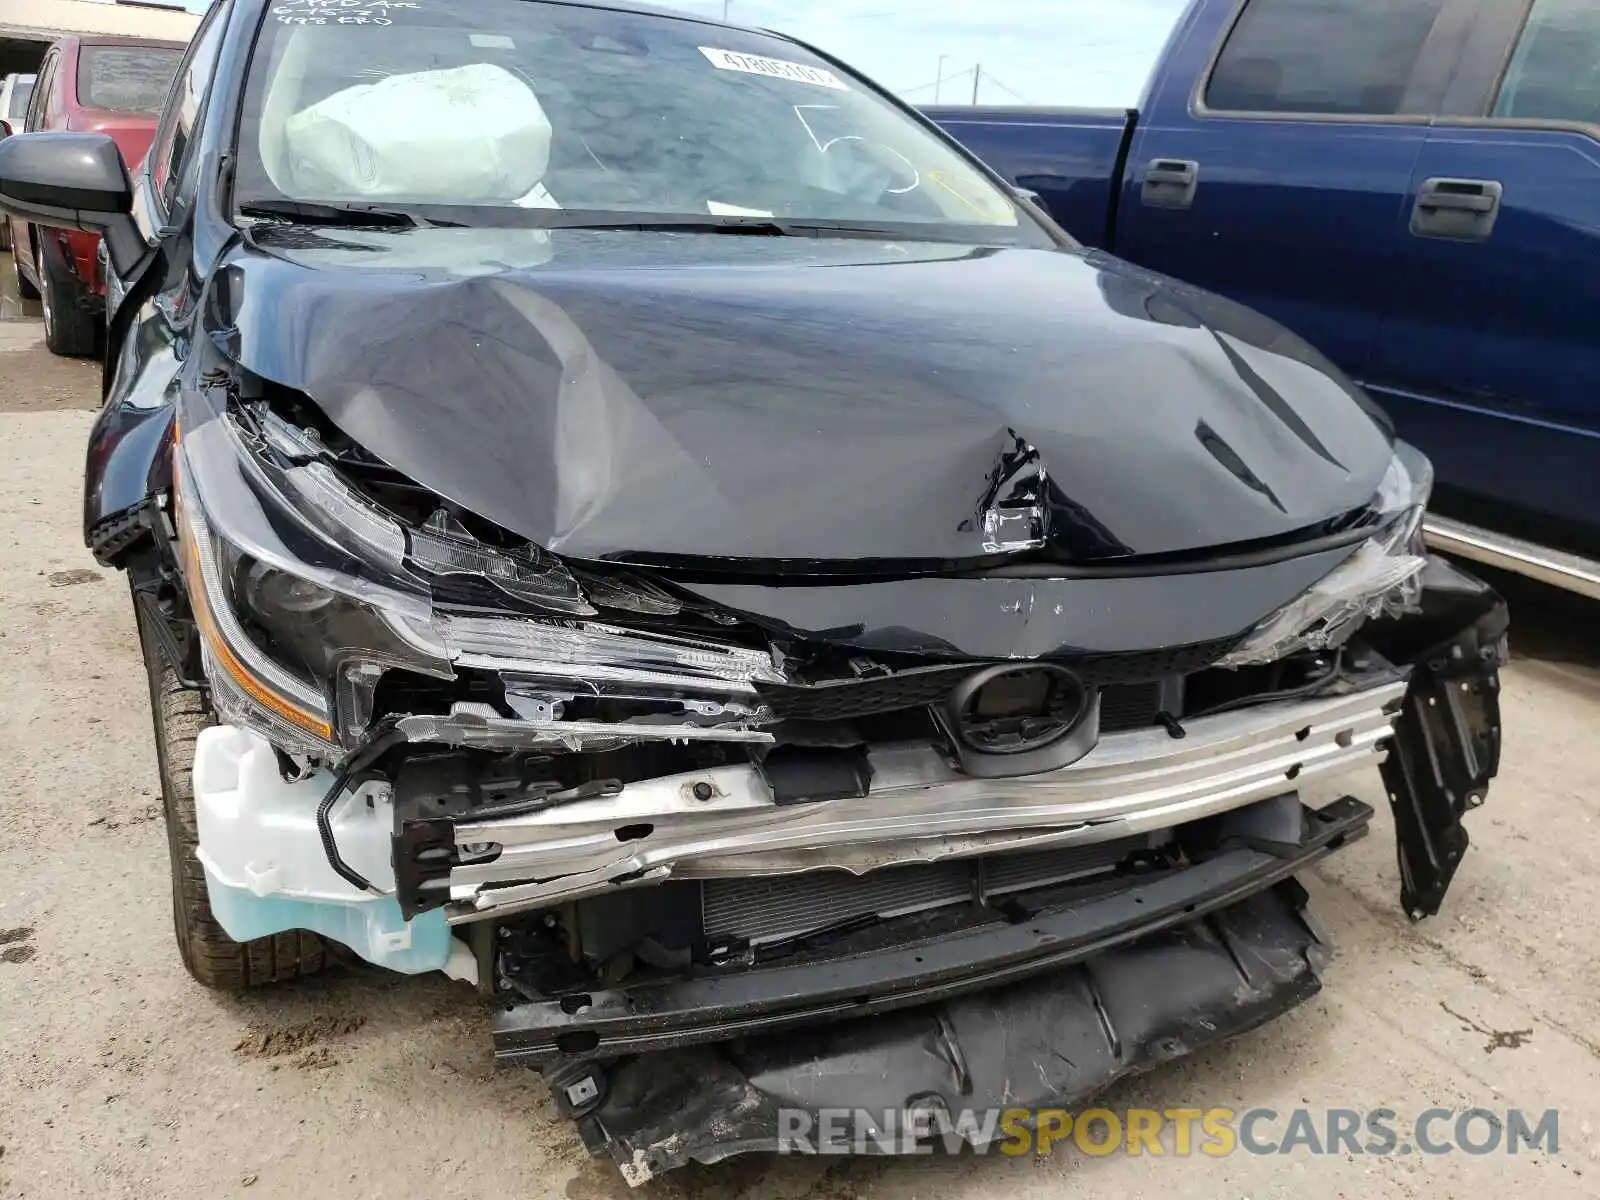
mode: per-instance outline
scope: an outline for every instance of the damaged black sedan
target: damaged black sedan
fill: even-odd
[[[839,1107],[906,1112],[1075,1103],[1119,1075],[1268,1019],[1315,993],[1326,954],[1294,874],[1364,834],[1373,811],[1352,797],[1308,808],[1302,786],[1381,769],[1398,833],[1401,904],[1417,919],[1438,910],[1498,763],[1506,609],[1489,589],[1420,548],[1432,471],[1339,371],[1281,328],[1231,303],[1076,247],[1029,203],[921,119],[846,67],[790,40],[665,12],[548,0],[429,0],[428,4],[218,0],[189,48],[148,161],[133,173],[101,134],[27,134],[0,143],[0,205],[30,221],[102,232],[112,275],[105,404],[87,450],[85,538],[98,560],[126,570],[150,679],[180,954],[200,983],[232,989],[303,976],[343,953],[401,972],[445,971],[493,996],[496,1058],[540,1070],[586,1140],[636,1183],[675,1166],[778,1145],[782,1112]]]

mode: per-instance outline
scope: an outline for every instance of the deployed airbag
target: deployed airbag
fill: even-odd
[[[512,203],[540,184],[548,167],[552,128],[540,102],[527,82],[493,64],[475,64],[456,68],[404,74],[338,91],[290,117],[286,124],[287,149],[298,191],[347,199],[382,199],[445,203]]]

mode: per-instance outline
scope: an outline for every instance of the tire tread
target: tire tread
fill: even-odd
[[[229,937],[216,920],[210,906],[204,869],[196,854],[199,840],[192,774],[198,735],[217,720],[201,692],[183,687],[165,654],[143,628],[144,616],[138,605],[140,637],[149,682],[164,813],[173,873],[173,904],[175,932],[180,955],[189,973],[202,985],[221,991],[237,992],[315,974],[327,965],[326,947],[316,934],[297,930],[240,943]]]

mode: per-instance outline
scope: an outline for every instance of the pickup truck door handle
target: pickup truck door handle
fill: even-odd
[[[1198,186],[1200,166],[1198,162],[1186,160],[1154,159],[1147,165],[1141,189],[1141,201],[1146,207],[1186,210],[1191,207]]]
[[[1483,241],[1491,237],[1501,206],[1504,185],[1497,181],[1467,179],[1429,178],[1421,185],[1412,214],[1411,231],[1414,236],[1452,240]]]

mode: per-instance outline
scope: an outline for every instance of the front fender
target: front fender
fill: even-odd
[[[150,499],[171,489],[171,455],[174,409],[171,405],[142,409],[125,404],[111,404],[103,410],[90,435],[86,461],[84,513],[84,541],[102,565],[115,566],[123,550],[137,540],[143,527],[138,517]]]
[[[108,398],[91,431],[86,452],[83,519],[85,542],[103,565],[116,565],[122,551],[138,540],[142,526],[138,517],[150,499],[170,490],[176,390],[182,365],[171,344],[149,337],[153,322],[134,326],[118,354]]]

